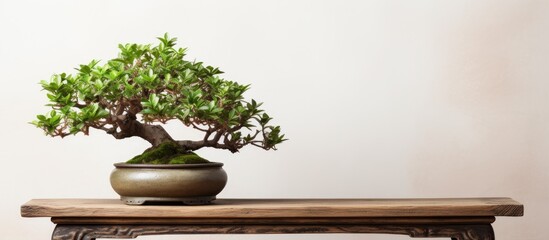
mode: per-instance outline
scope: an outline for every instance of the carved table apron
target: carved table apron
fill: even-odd
[[[158,205],[130,206],[122,204],[119,200],[109,199],[34,199],[21,206],[22,217],[49,217],[57,225],[52,236],[54,240],[110,238],[135,238],[142,235],[177,234],[268,234],[329,233],[373,233],[402,234],[414,237],[443,237],[462,240],[495,240],[494,232],[491,225],[497,216],[523,216],[523,205],[509,198],[461,198],[457,199],[218,199],[213,204],[200,206]]]

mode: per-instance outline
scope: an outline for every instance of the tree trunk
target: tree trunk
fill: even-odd
[[[161,144],[162,143],[170,141],[174,141],[172,137],[168,134],[162,126],[158,125],[152,125],[142,124],[136,121],[138,131],[137,136],[138,136],[146,140],[150,143],[155,147]]]
[[[136,136],[140,137],[151,143],[154,148],[162,143],[170,141],[174,141],[172,137],[167,133],[163,127],[159,125],[155,125],[143,124],[127,115],[124,115],[118,119],[117,124],[120,129],[120,132],[111,133],[115,138],[120,139]]]
[[[120,139],[136,136],[140,137],[152,144],[153,148],[165,142],[175,142],[185,151],[194,151],[204,147],[212,147],[220,149],[227,149],[234,153],[238,151],[238,147],[234,145],[223,144],[218,142],[221,136],[221,133],[217,133],[213,140],[189,141],[191,140],[176,141],[168,134],[162,126],[156,125],[142,124],[130,115],[123,115],[118,117],[116,122],[118,127],[120,128],[120,131],[111,133],[115,138]]]

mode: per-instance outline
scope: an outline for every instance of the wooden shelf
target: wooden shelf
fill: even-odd
[[[448,217],[471,216],[523,216],[523,205],[510,198],[452,198],[438,199],[219,199],[210,205],[195,206],[173,205],[160,205],[129,206],[116,199],[35,199],[28,202],[21,207],[21,216],[26,217],[132,217],[145,218],[149,217],[162,218],[307,218],[340,217],[354,218],[369,217]]]

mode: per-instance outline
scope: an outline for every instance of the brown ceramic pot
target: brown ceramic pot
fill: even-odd
[[[111,185],[116,192],[121,196],[121,200],[127,204],[132,205],[140,205],[146,202],[182,202],[189,205],[197,205],[209,203],[215,199],[217,194],[221,192],[227,181],[227,173],[222,169],[223,163],[212,162],[211,163],[195,164],[132,164],[120,163],[114,164],[115,168],[111,174],[110,179]]]

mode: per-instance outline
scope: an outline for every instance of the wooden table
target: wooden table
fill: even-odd
[[[193,206],[161,205],[128,206],[115,199],[34,199],[21,206],[21,216],[26,217],[49,217],[57,225],[52,236],[53,240],[78,239],[92,240],[98,238],[134,238],[141,235],[170,234],[283,234],[306,233],[373,233],[402,234],[414,237],[445,237],[462,240],[490,240],[495,239],[492,225],[496,216],[523,216],[523,205],[509,198],[461,198],[459,199],[218,199],[212,205]]]

